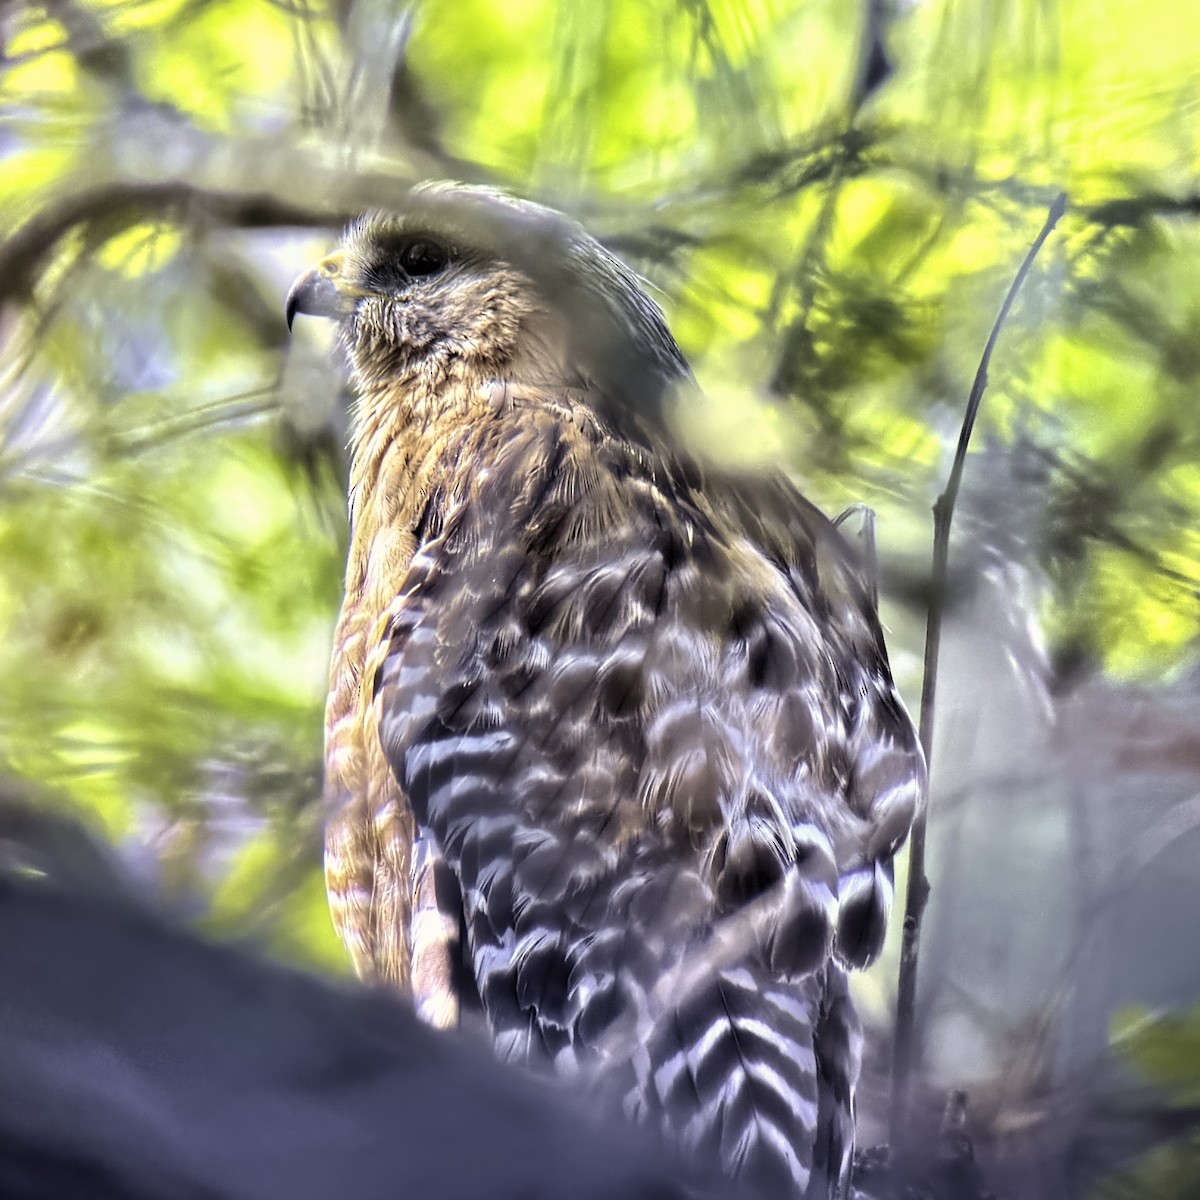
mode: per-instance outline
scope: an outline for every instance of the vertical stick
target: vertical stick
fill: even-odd
[[[1054,199],[1042,229],[1028,251],[1004,299],[984,349],[970,393],[949,478],[933,509],[934,523],[933,554],[925,646],[919,732],[927,763],[932,766],[937,673],[945,599],[951,526],[970,439],[988,379],[988,369],[996,342],[1016,297],[1040,249],[1065,212],[1067,201],[1065,191]],[[925,869],[928,804],[914,822],[911,835],[893,1053],[890,1122],[890,1142],[898,1147],[908,1122],[912,1096],[912,1072],[916,1049],[915,1012],[921,923],[930,888]]]

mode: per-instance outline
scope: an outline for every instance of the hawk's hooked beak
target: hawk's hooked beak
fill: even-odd
[[[304,314],[332,318],[343,316],[352,311],[355,301],[366,293],[345,286],[341,281],[343,254],[339,250],[326,258],[295,280],[287,296],[285,304],[285,314],[289,331],[297,314]]]

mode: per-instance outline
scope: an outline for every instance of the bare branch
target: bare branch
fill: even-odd
[[[101,222],[113,234],[139,222],[173,216],[177,218],[202,215],[215,223],[244,228],[279,226],[337,226],[354,214],[333,208],[321,209],[294,203],[269,193],[214,190],[177,180],[165,182],[108,182],[64,195],[55,203],[46,205],[0,245],[0,300],[24,298],[31,293],[38,273],[59,242],[75,228]]]
[[[1040,249],[1065,212],[1067,199],[1065,191],[1054,199],[1041,230],[1026,255],[1010,287],[991,330],[971,388],[950,475],[945,488],[934,505],[934,532],[933,559],[926,636],[919,734],[928,764],[932,765],[937,672],[946,590],[951,524],[973,429],[988,380],[988,369],[997,340],[1018,293]],[[910,1116],[912,1069],[916,1052],[915,1015],[920,927],[930,887],[925,872],[925,856],[928,804],[912,825],[893,1055],[890,1135],[893,1146],[900,1142]]]

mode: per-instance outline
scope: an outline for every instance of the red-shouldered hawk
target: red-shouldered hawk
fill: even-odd
[[[412,190],[396,215],[368,216],[349,230],[343,248],[295,283],[286,310],[336,317],[357,388],[349,501],[352,536],[327,716],[327,878],[335,922],[360,972],[411,987],[419,1012],[442,1026],[479,1007],[500,1056],[570,1076],[699,1158],[712,1154],[728,1173],[794,1196],[829,1196],[848,1173],[861,1039],[844,973],[878,954],[891,899],[893,859],[923,798],[924,766],[917,739],[893,684],[874,608],[842,536],[780,473],[739,476],[693,459],[671,435],[696,387],[662,314],[626,266],[564,215],[488,190],[439,183]]]

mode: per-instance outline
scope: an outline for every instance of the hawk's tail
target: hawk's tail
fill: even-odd
[[[860,1039],[843,971],[831,956],[836,901],[828,882],[834,875],[833,859],[814,842],[803,862],[792,865],[778,884],[718,921],[657,980],[645,998],[643,1023],[633,1056],[633,1096],[643,1118],[656,1124],[691,1157],[715,1159],[722,1171],[769,1196],[827,1200],[841,1193],[853,1150],[853,1093],[859,1070]]]
[[[837,1195],[847,1176],[853,1147],[853,1090],[858,1074],[861,1039],[841,968],[832,963],[800,980],[785,984],[766,971],[741,965],[709,977],[658,1019],[635,1058],[639,1116],[659,1126],[690,1158],[716,1158],[721,1169],[763,1196],[826,1199]]]

